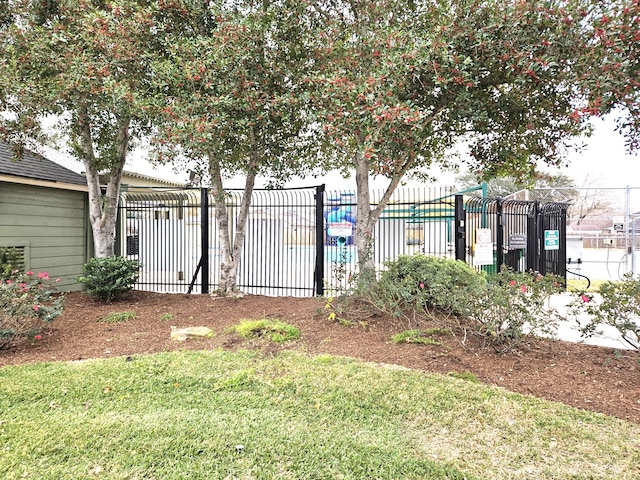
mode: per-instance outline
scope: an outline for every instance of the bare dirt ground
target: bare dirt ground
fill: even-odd
[[[97,303],[82,293],[68,293],[64,314],[46,327],[41,339],[21,343],[0,352],[0,366],[38,362],[75,360],[103,357],[128,356],[183,349],[259,349],[269,356],[281,348],[301,350],[309,354],[324,353],[354,357],[366,361],[399,365],[431,372],[448,373],[473,373],[480,381],[516,392],[527,394],[618,417],[631,422],[640,423],[640,353],[546,339],[530,339],[518,353],[498,354],[467,339],[463,347],[461,335],[451,334],[439,338],[440,345],[395,344],[389,338],[408,327],[384,317],[376,317],[356,326],[345,326],[327,319],[321,312],[324,304],[322,299],[304,298],[249,296],[242,298],[213,298],[207,295],[162,294],[134,291],[121,301],[110,304]],[[276,318],[298,326],[301,331],[301,339],[283,346],[261,341],[243,339],[224,330],[242,319],[257,319]],[[213,338],[178,342],[170,339],[171,326],[179,328],[191,326],[206,326],[217,332]],[[99,322],[110,312],[135,312],[135,318],[119,323]]]

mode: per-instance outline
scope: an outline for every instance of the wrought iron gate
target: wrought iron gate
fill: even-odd
[[[216,287],[220,269],[220,246],[211,193],[206,189],[172,189],[159,192],[157,188],[152,191],[139,189],[121,194],[116,242],[116,253],[141,262],[142,267],[137,289],[181,293],[207,293]],[[238,285],[244,293],[291,296],[314,296],[323,292],[323,271],[316,266],[324,264],[323,249],[316,246],[323,244],[323,185],[318,187],[282,190],[257,190],[253,192],[238,271]],[[235,231],[243,190],[230,190],[226,192],[230,234]]]
[[[553,203],[541,204],[537,201],[528,201],[479,198],[464,198],[459,194],[456,198],[456,258],[462,260],[479,269],[495,274],[503,265],[521,272],[532,270],[543,274],[552,273],[566,278],[566,214],[569,203]]]

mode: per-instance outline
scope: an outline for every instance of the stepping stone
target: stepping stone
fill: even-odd
[[[210,328],[201,326],[199,327],[190,327],[178,329],[174,327],[171,327],[171,334],[170,336],[172,340],[180,341],[184,341],[190,338],[209,338],[214,336],[214,332]]]

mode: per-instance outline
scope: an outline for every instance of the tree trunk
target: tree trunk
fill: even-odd
[[[235,232],[231,236],[225,193],[223,188],[220,163],[217,159],[210,158],[209,170],[212,181],[212,187],[220,245],[221,263],[217,290],[211,295],[226,296],[236,296],[240,294],[237,284],[238,265],[243,245],[247,218],[256,176],[255,159],[251,164],[245,180],[245,186],[236,225]]]
[[[366,279],[371,278],[371,275],[375,275],[375,268],[373,246],[373,230],[376,220],[373,219],[373,213],[371,206],[369,183],[369,170],[367,162],[362,152],[358,150],[355,154],[356,178],[356,228],[355,241],[358,260],[359,278]]]
[[[359,277],[360,285],[366,287],[366,282],[374,280],[376,275],[374,257],[374,240],[373,231],[383,211],[407,170],[412,165],[406,160],[400,163],[381,199],[375,208],[371,208],[371,202],[369,186],[369,165],[362,151],[358,150],[355,154],[354,162],[356,169],[357,208],[356,217],[356,234],[355,241],[358,258]]]
[[[89,193],[89,217],[93,235],[94,249],[94,255],[100,258],[114,255],[117,211],[122,175],[126,159],[129,137],[129,131],[130,117],[125,117],[118,121],[117,152],[117,158],[105,175],[108,179],[105,194],[101,191],[99,172],[96,166],[96,160],[90,126],[90,120],[88,116],[86,106],[79,109],[78,121],[80,128],[80,140],[84,154],[83,160]]]

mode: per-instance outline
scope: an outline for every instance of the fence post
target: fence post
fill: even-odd
[[[315,199],[316,209],[315,221],[316,237],[316,256],[315,279],[314,278],[317,296],[324,296],[324,267],[325,263],[324,254],[324,243],[325,239],[324,224],[324,202],[325,184],[316,187]]]
[[[536,233],[538,238],[538,245],[537,249],[538,253],[538,262],[537,270],[543,275],[549,273],[547,267],[547,251],[544,244],[544,236],[545,230],[550,228],[550,223],[549,215],[545,212],[549,209],[542,206],[539,220],[538,220]]]
[[[504,241],[503,218],[503,201],[500,197],[496,201],[496,273],[500,272],[504,263]]]
[[[561,206],[559,214],[559,219],[558,223],[559,231],[559,241],[558,264],[558,270],[557,275],[561,276],[565,281],[565,288],[566,286],[567,274],[566,270],[567,250],[566,242],[567,238],[567,223],[566,221],[568,204],[567,206],[566,204]]]
[[[201,188],[201,279],[201,294],[209,294],[209,274],[210,270],[209,263],[209,203],[208,189],[206,188]]]
[[[542,222],[541,218],[540,203],[536,200],[534,204],[530,207],[533,209],[529,213],[527,229],[527,270],[541,271],[541,252],[540,245],[541,239],[540,234],[539,223]]]
[[[455,256],[456,260],[466,261],[466,222],[465,224],[466,217],[464,208],[463,195],[455,195],[455,215],[454,219],[455,227],[455,236],[454,240],[455,244]]]

